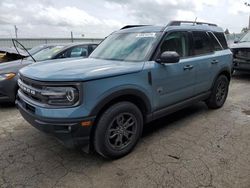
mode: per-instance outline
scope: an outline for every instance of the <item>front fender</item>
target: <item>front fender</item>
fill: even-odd
[[[152,107],[150,100],[150,94],[143,88],[132,85],[125,85],[127,86],[122,86],[114,88],[111,89],[107,91],[102,95],[99,98],[98,96],[98,101],[99,101],[92,110],[91,113],[93,115],[97,115],[103,107],[112,101],[120,97],[124,96],[128,96],[128,95],[140,98],[144,103],[146,107],[146,112],[151,112],[151,105]]]

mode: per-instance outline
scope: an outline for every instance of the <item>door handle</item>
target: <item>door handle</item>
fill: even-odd
[[[193,66],[191,65],[187,65],[182,68],[185,70],[189,70],[193,69]]]
[[[218,60],[214,60],[210,63],[213,64],[218,64],[220,62]]]

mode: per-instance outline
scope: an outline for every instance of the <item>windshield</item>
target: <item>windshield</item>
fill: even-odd
[[[41,61],[48,60],[54,57],[57,53],[61,51],[62,48],[64,48],[64,46],[52,46],[47,48],[46,48],[34,54],[33,57],[36,61]],[[32,58],[30,57],[28,57],[28,60],[32,60]]]
[[[38,52],[42,50],[43,49],[47,48],[47,46],[41,45],[39,46],[33,47],[32,49],[28,50],[31,55],[33,55]]]
[[[250,32],[249,32],[241,38],[239,42],[250,42]]]
[[[110,36],[105,40],[94,50],[90,56],[90,58],[105,59],[109,60],[126,61],[144,61],[147,57],[148,54],[152,48],[158,37],[158,33],[115,33]]]

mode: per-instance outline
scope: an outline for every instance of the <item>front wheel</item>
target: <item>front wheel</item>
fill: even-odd
[[[228,94],[229,82],[228,78],[224,75],[220,75],[216,80],[212,89],[212,92],[210,96],[207,100],[206,103],[208,107],[212,109],[216,109],[221,108],[224,104],[226,100]]]
[[[97,124],[94,137],[94,145],[95,149],[98,153],[106,158],[110,158],[113,159],[122,157],[131,152],[137,143],[141,135],[143,127],[143,119],[142,114],[138,107],[132,103],[128,102],[120,102],[115,104],[107,109],[101,116]]]

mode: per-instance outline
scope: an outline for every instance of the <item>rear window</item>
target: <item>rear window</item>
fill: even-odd
[[[214,51],[218,51],[223,50],[221,46],[218,41],[213,34],[214,33],[208,32],[209,35],[212,43],[213,49]]]
[[[195,32],[197,31],[193,32],[193,52],[194,54],[192,55],[199,55],[206,54],[212,52],[211,48],[210,39],[207,33],[205,32]]]
[[[228,49],[228,46],[224,33],[214,32],[214,34],[217,38],[221,44],[223,48],[224,49]]]

